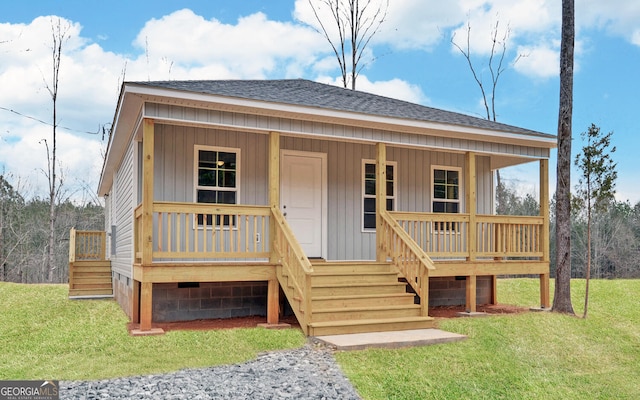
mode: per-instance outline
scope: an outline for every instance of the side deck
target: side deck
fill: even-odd
[[[113,296],[111,265],[110,261],[105,258],[105,232],[95,231],[83,231],[79,232],[72,228],[70,234],[69,265],[69,298],[88,298],[111,297]]]

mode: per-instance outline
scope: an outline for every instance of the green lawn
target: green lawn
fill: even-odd
[[[260,328],[211,331],[173,331],[161,336],[129,337],[126,327],[128,320],[114,300],[67,300],[68,285],[27,285],[0,283],[0,380],[30,379],[81,380],[96,379],[171,371],[189,367],[198,367],[241,362],[254,358],[260,352],[272,350],[300,347],[306,340],[299,330],[268,330]]]
[[[640,280],[596,280],[592,283],[589,315],[586,320],[552,313],[532,313],[484,318],[462,318],[440,321],[440,328],[468,335],[466,342],[395,350],[373,350],[337,353],[336,358],[364,399],[494,399],[498,398],[519,399],[640,399]],[[183,368],[235,363],[254,358],[261,351],[301,347],[305,340],[299,330],[238,329],[221,331],[172,331],[162,336],[130,337],[126,330],[126,318],[115,302],[108,300],[68,300],[66,285],[24,285],[0,283],[1,318],[0,329],[0,380],[19,379],[82,380],[164,372]],[[499,280],[499,302],[527,306],[537,303],[539,281],[532,279]],[[574,306],[580,314],[584,281],[573,281]]]
[[[440,321],[440,328],[470,336],[466,341],[450,344],[395,350],[370,350],[355,352],[342,352],[335,355],[351,381],[365,399],[635,399],[640,398],[640,280],[592,280],[589,313],[586,320],[554,313],[532,313],[484,318],[460,318]],[[498,280],[499,302],[525,306],[534,305],[538,297],[538,281],[533,279]],[[584,292],[584,281],[574,280],[572,284],[574,310],[581,315]]]

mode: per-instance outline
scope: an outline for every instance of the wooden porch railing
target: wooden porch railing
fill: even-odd
[[[153,227],[151,235],[152,260],[199,259],[236,259],[240,258],[253,259],[268,258],[270,253],[268,244],[269,220],[271,212],[268,206],[255,206],[167,202],[154,202],[152,214],[153,218]],[[141,262],[145,242],[142,233],[142,206],[137,206],[135,213],[135,245],[136,262]]]
[[[78,231],[74,228],[70,229],[69,262],[95,260],[105,260],[106,250],[106,233],[102,231]]]
[[[428,306],[429,270],[435,269],[431,259],[393,217],[389,212],[383,210],[381,220],[382,226],[378,228],[377,234],[383,235],[382,246],[386,255],[406,279],[420,297],[421,301],[421,312],[422,316],[428,316]]]
[[[419,213],[413,212],[389,212],[400,225],[416,242],[420,247],[432,257],[445,258],[455,258],[470,257],[469,237],[475,238],[476,242],[475,251],[475,256],[482,258],[496,257],[531,258],[543,257],[542,235],[543,217],[531,216],[512,216],[476,215],[474,227],[470,226],[470,214]]]
[[[542,237],[543,217],[525,216],[497,216],[479,215],[476,217],[477,227],[478,242],[477,250],[482,256],[503,257],[543,257]]]
[[[305,334],[307,334],[309,324],[312,320],[311,277],[313,270],[311,263],[302,249],[286,220],[278,208],[272,208],[272,217],[275,224],[275,232],[274,249],[278,254],[282,268],[283,274],[287,276],[288,282],[291,287],[282,287],[287,296],[295,314]],[[295,307],[296,299],[300,307]]]

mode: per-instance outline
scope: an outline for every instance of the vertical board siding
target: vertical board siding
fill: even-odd
[[[235,132],[201,128],[164,125],[158,124],[155,130],[156,135],[155,146],[154,180],[155,184],[154,193],[155,200],[162,201],[194,202],[194,145],[200,145],[240,149],[240,194],[238,204],[255,205],[267,205],[267,172],[268,168],[267,145],[268,136],[264,135],[241,132]]]
[[[378,141],[391,141],[401,144],[407,143],[429,147],[437,147],[449,150],[468,151],[476,151],[482,153],[500,153],[508,155],[531,157],[549,157],[549,150],[544,148],[518,145],[508,145],[490,142],[397,132],[367,128],[352,127],[335,124],[295,120],[291,119],[252,115],[226,111],[204,110],[181,106],[150,103],[145,104],[145,116],[151,117],[168,118],[175,120],[182,120],[199,123],[232,125],[241,128],[255,128],[305,134],[314,134],[337,138],[349,138]]]
[[[134,191],[135,186],[134,177],[135,170],[134,165],[134,153],[138,147],[138,142],[131,142],[128,148],[122,163],[116,174],[114,181],[113,198],[111,223],[116,225],[116,248],[115,255],[111,256],[111,260],[112,270],[125,276],[131,278],[133,265],[133,211],[135,206]],[[110,225],[106,228],[110,230]]]

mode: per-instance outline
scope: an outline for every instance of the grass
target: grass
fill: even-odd
[[[593,399],[640,399],[640,280],[592,280],[589,316],[585,319],[550,313],[531,313],[483,318],[462,318],[439,321],[442,329],[468,335],[466,342],[395,350],[372,350],[336,353],[338,362],[364,399],[454,399],[467,398],[490,399]],[[68,301],[66,285],[26,285],[0,283],[0,301],[2,305],[0,328],[0,380],[32,379],[86,380],[165,372],[181,369],[241,362],[255,358],[258,352],[299,347],[306,341],[299,330],[266,330],[259,328],[216,331],[172,331],[162,336],[130,337],[126,330],[126,318],[115,302],[107,300]],[[501,303],[530,306],[538,299],[538,281],[533,279],[498,280],[499,299]],[[573,280],[575,311],[581,315],[585,282]]]
[[[640,399],[640,280],[591,280],[589,315],[586,319],[552,313],[532,313],[484,318],[464,318],[444,320],[439,323],[440,328],[470,336],[467,340],[459,343],[395,350],[371,350],[336,353],[338,362],[364,399],[459,399],[463,398],[492,399]],[[533,279],[498,280],[499,299],[501,303],[525,306],[533,305],[538,297],[538,281]],[[572,285],[575,312],[581,315],[584,298],[584,281],[574,280]]]
[[[0,302],[2,309],[0,316],[0,380],[36,380],[45,379],[68,380],[88,380],[167,372],[182,369],[242,362],[256,357],[259,352],[299,347],[304,344],[305,338],[299,330],[268,330],[260,328],[210,331],[172,331],[161,336],[129,337],[126,327],[128,320],[117,304],[111,300],[67,300],[68,287],[64,285],[25,285],[0,282]]]

